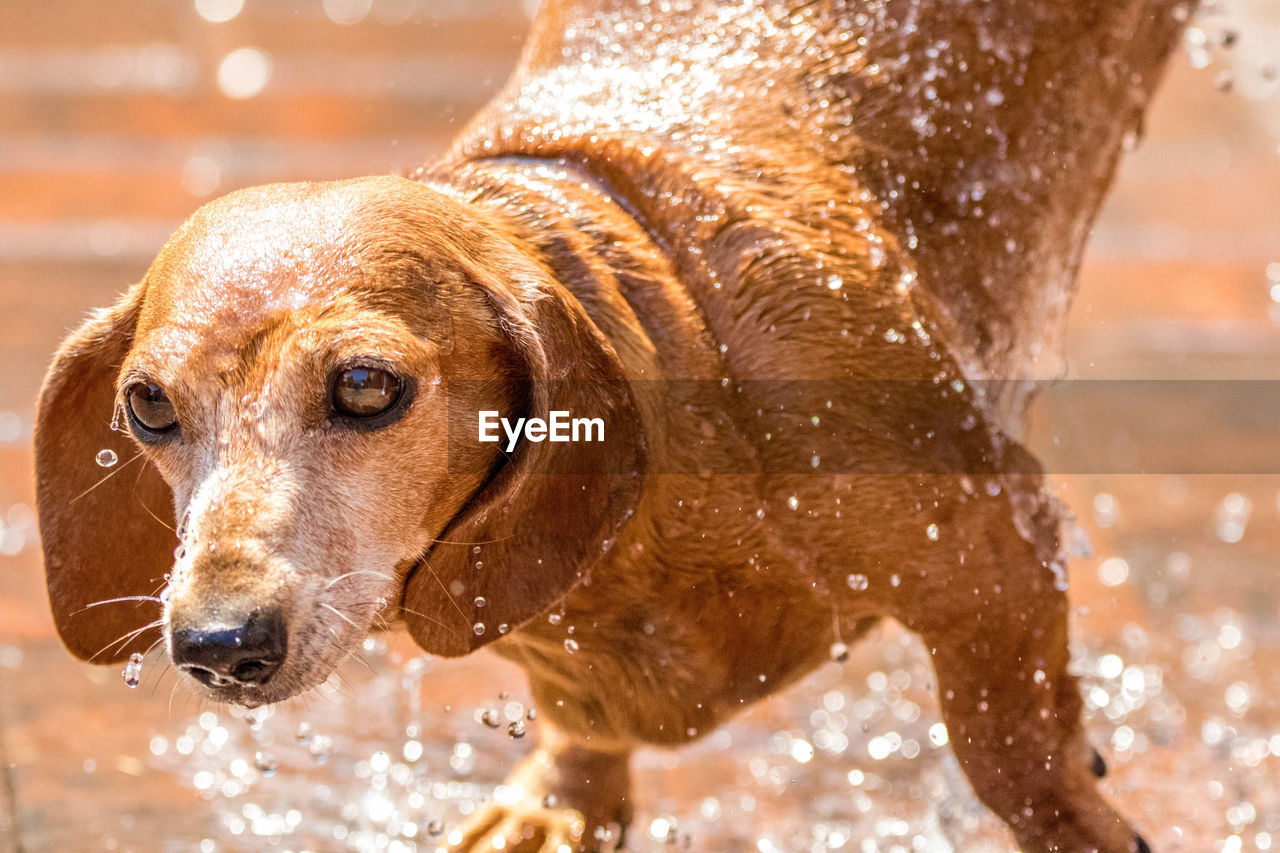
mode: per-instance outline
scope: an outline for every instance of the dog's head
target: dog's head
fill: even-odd
[[[320,683],[381,616],[402,616],[424,649],[458,655],[506,634],[554,603],[587,572],[635,498],[642,444],[617,355],[574,299],[536,258],[500,225],[442,191],[394,177],[327,184],[273,185],[235,193],[202,208],[170,239],[143,280],[112,307],[98,313],[64,343],[48,374],[39,405],[36,440],[38,499],[51,603],[60,634],[73,654],[98,662],[118,661],[163,639],[176,665],[215,698],[251,705],[280,700]],[[477,412],[546,417],[553,409],[605,420],[604,443],[523,443],[509,456],[500,445],[478,442]],[[110,468],[94,464],[102,449],[117,455]]]

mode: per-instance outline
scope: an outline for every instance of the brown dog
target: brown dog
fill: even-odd
[[[1094,789],[1101,762],[1082,737],[1078,688],[1067,670],[1067,604],[1056,509],[1017,438],[1030,385],[1016,380],[1047,374],[1086,229],[1188,10],[1178,0],[766,2],[583,2],[550,3],[539,16],[519,72],[440,163],[416,176],[246,189],[202,207],[164,247],[143,281],[63,344],[41,395],[37,440],[39,505],[51,601],[63,641],[80,658],[114,662],[164,639],[175,662],[208,697],[250,705],[279,701],[320,683],[379,616],[401,617],[424,650],[458,656],[486,643],[526,668],[542,718],[541,747],[510,782],[522,799],[493,806],[471,824],[457,850],[590,849],[629,817],[627,754],[637,743],[684,743],[797,678],[886,615],[921,633],[934,658],[949,737],[978,795],[1011,826],[1025,850],[1141,851],[1148,848]],[[558,411],[602,426],[604,440],[481,442],[481,412],[553,421]],[[104,447],[123,459],[107,476],[90,461]]]

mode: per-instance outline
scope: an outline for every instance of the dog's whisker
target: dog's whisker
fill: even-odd
[[[459,633],[454,626],[449,625],[443,621],[414,609],[401,606],[397,608],[400,612],[413,615],[428,621],[445,629],[451,633],[456,635]],[[386,626],[390,627],[389,622]]]
[[[464,621],[470,622],[465,612],[454,598],[442,580],[432,567],[428,561],[421,564],[429,571],[448,599],[452,604]]]
[[[339,610],[328,603],[322,603],[321,606],[329,610],[358,631],[364,630],[359,625]]]
[[[436,618],[417,610],[398,604],[391,604],[374,613],[373,619],[380,624],[382,628],[388,629],[392,628],[392,622],[387,619],[384,614],[389,610],[401,613],[410,614],[426,620],[447,630],[451,633],[457,634],[456,628]],[[347,604],[344,609],[353,610],[378,604],[375,600],[370,602],[356,602]]]
[[[170,670],[170,663],[166,660],[153,681],[150,697],[153,699],[160,685]]]
[[[380,677],[380,673],[375,670],[372,665],[357,653],[355,648],[346,649],[345,659],[351,659],[359,663],[367,669],[377,677]]]
[[[159,627],[163,625],[163,618],[161,618],[131,631],[104,646],[88,659],[92,662],[100,655],[112,648],[119,645],[124,645],[134,638],[150,629]],[[155,647],[155,642],[142,654],[145,654]]]
[[[152,518],[166,528],[172,531],[176,534],[176,529],[148,507],[145,502],[139,500],[138,503],[147,513]]]
[[[427,540],[430,544],[441,545],[478,546],[501,543],[514,537],[514,533],[509,535],[485,540],[468,541],[453,539],[444,539],[434,538]]]
[[[420,611],[400,604],[389,604],[382,609],[374,613],[374,620],[381,623],[382,627],[388,629],[392,628],[392,622],[387,619],[384,614],[388,611],[413,615],[433,623],[453,633],[457,633],[455,627]],[[374,605],[379,602],[357,602],[348,604],[345,609],[355,609]]]
[[[110,472],[78,495],[70,500],[68,504],[73,504],[81,499],[118,474],[138,459],[143,457],[144,454],[140,451],[124,463],[120,465],[114,470]]]
[[[368,569],[348,572],[335,578],[328,583],[325,588],[329,589],[339,582],[356,575],[365,574],[371,574],[382,579],[395,582],[395,578],[387,573]]]
[[[173,704],[173,700],[176,694],[181,679],[175,678],[174,682],[171,688],[170,694],[167,705],[167,718],[171,721],[173,718],[172,708]]]
[[[115,598],[102,600],[91,603],[73,613],[80,613],[93,608],[109,604],[125,602],[151,602],[163,604],[163,600],[156,596],[125,596]]]

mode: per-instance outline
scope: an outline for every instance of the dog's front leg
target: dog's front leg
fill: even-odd
[[[449,848],[454,853],[488,853],[501,850],[505,853],[593,853],[620,847],[632,814],[628,749],[599,750],[573,738],[544,720],[539,726],[540,743],[535,752],[522,762],[500,788],[496,799],[478,812],[461,831],[463,837]]]
[[[993,561],[981,572],[970,561],[964,578],[953,583],[951,597],[934,597],[930,626],[921,632],[933,658],[944,717],[953,750],[979,798],[1011,827],[1026,853],[1093,851],[1097,853],[1150,853],[1150,848],[1130,825],[1112,809],[1097,790],[1097,778],[1106,767],[1088,743],[1083,727],[1081,698],[1076,680],[1068,671],[1068,599],[1051,567],[1038,558],[1031,545],[1014,535],[996,535],[981,543],[981,559]]]

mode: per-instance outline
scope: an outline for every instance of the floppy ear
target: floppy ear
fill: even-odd
[[[427,651],[447,656],[463,655],[508,633],[553,605],[580,581],[611,546],[618,529],[631,514],[638,500],[645,457],[643,433],[619,356],[572,295],[559,284],[549,280],[525,289],[481,284],[497,312],[504,331],[525,368],[528,384],[525,411],[501,415],[548,419],[554,410],[576,418],[599,418],[604,424],[603,441],[535,442],[522,438],[509,459],[456,515],[429,554],[411,572],[405,583],[403,616],[414,639]],[[477,412],[455,412],[450,421],[470,425],[464,440],[476,441]],[[450,393],[451,409],[463,395]]]
[[[126,433],[112,430],[117,376],[132,342],[143,285],[136,285],[113,306],[96,314],[62,344],[45,379],[38,406],[35,435],[37,502],[51,607],[59,636],[76,657],[98,663],[112,663],[147,649],[159,635],[159,627],[142,628],[162,616],[159,602],[131,600],[103,603],[114,599],[157,595],[172,561],[178,538],[160,519],[173,517],[173,499],[169,487],[144,458]],[[103,450],[113,452],[119,460],[109,468],[95,463],[95,457]]]

